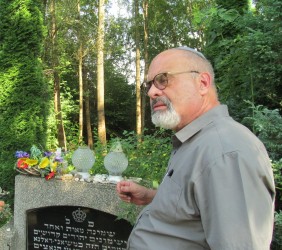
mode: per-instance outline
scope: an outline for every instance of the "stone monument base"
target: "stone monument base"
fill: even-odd
[[[4,226],[0,231],[0,250],[27,250],[27,215],[28,211],[35,209],[58,206],[69,206],[86,208],[98,210],[113,215],[117,215],[120,211],[120,201],[116,194],[115,185],[109,183],[105,184],[98,183],[96,184],[78,181],[65,181],[53,179],[47,181],[43,178],[30,176],[18,175],[15,181],[15,195],[14,218],[13,222]],[[93,249],[103,249],[96,247],[97,242],[93,243]],[[58,247],[53,249],[76,249],[74,248],[63,248],[63,244],[61,248]],[[95,235],[100,229],[95,228]],[[57,230],[59,230],[59,225],[57,225]],[[11,227],[11,231],[6,230]],[[102,248],[106,250],[111,248]],[[2,241],[3,237],[6,242]]]

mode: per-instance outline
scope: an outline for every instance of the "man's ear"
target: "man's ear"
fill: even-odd
[[[199,89],[201,94],[204,95],[206,94],[211,86],[212,82],[211,81],[211,77],[209,73],[203,72],[204,73],[200,73],[199,78]]]

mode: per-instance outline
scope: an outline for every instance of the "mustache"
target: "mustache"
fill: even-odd
[[[166,97],[158,97],[154,99],[151,101],[151,108],[153,111],[153,106],[159,102],[161,102],[167,106],[169,108],[171,107],[171,103],[169,99]]]

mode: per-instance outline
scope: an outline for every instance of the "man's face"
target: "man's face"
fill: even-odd
[[[161,90],[152,85],[148,93],[150,98],[152,117],[152,122],[157,126],[169,129],[178,130],[182,128],[196,118],[198,115],[201,96],[198,91],[197,76],[191,73],[185,73],[181,74],[168,74],[168,82],[165,89]],[[183,72],[191,70],[198,70],[192,66],[187,57],[183,55],[182,51],[176,50],[168,50],[158,55],[151,63],[148,73],[148,80],[152,80],[157,74],[168,72]]]
[[[171,102],[168,98],[164,96],[161,96],[156,98],[151,101],[151,111],[152,121],[157,127],[161,127],[167,129],[173,129],[177,127],[177,126],[180,122],[180,116],[175,110]],[[163,106],[166,108],[164,109],[158,110],[158,105]]]

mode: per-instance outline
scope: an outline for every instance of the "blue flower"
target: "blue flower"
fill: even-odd
[[[62,161],[63,163],[63,158],[60,156],[56,156],[54,160],[61,163]]]
[[[29,154],[27,152],[23,151],[16,151],[15,156],[17,158],[29,158]]]
[[[51,157],[52,156],[52,152],[46,151],[44,153],[45,158],[46,157]]]

